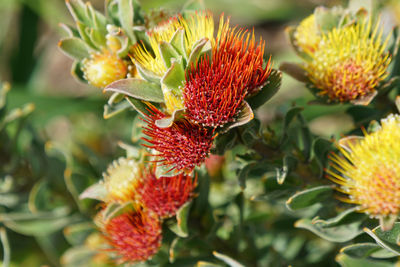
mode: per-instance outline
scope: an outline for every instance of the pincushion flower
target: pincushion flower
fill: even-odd
[[[314,13],[301,22],[294,32],[294,39],[295,43],[293,44],[298,47],[304,52],[312,53],[317,50],[319,44],[321,40],[320,32],[317,26],[317,24]]]
[[[202,38],[207,38],[211,41],[213,40],[214,22],[211,14],[207,12],[200,12],[185,18],[180,15],[173,17],[166,21],[162,22],[157,26],[146,33],[148,37],[151,48],[149,52],[144,45],[136,45],[133,49],[133,59],[143,68],[154,73],[160,77],[164,75],[168,68],[165,63],[159,47],[160,44],[164,42],[171,42],[171,40],[177,32],[178,29],[182,29],[185,31],[184,40],[184,44],[186,48],[186,51],[177,51],[179,52],[183,52],[186,57],[189,55],[195,43]]]
[[[112,252],[116,254],[116,260],[117,264],[128,263],[134,263],[144,261],[150,258],[157,253],[161,245],[162,235],[161,222],[156,214],[137,207],[136,211],[125,213],[103,223],[101,230],[108,243],[111,247],[108,251]]]
[[[384,41],[378,20],[374,26],[372,20],[365,17],[354,18],[352,23],[341,25],[345,21],[352,21],[350,17],[345,17],[347,13],[339,9],[326,10],[318,9],[320,17],[326,16],[335,17],[337,26],[318,24],[314,14],[308,17],[293,31],[292,43],[296,50],[302,55],[304,62],[301,66],[305,72],[305,78],[300,78],[307,81],[312,92],[321,97],[326,98],[328,102],[351,102],[355,104],[368,104],[376,94],[382,81],[388,76],[388,67],[391,61],[391,55],[386,51],[389,35]],[[296,77],[301,77],[302,70],[296,70],[290,65],[289,73]]]
[[[90,58],[86,58],[82,61],[83,65],[82,70],[84,74],[84,78],[92,85],[99,88],[104,88],[109,84],[117,80],[122,79],[126,77],[128,73],[128,65],[125,61],[120,58],[115,54],[105,49],[102,53],[92,53]]]
[[[143,168],[142,164],[134,160],[124,158],[120,158],[112,162],[107,169],[107,170],[103,175],[103,181],[107,194],[105,202],[117,202],[122,203],[133,200],[137,199],[137,188],[140,183]]]
[[[157,152],[156,156],[160,165],[169,167],[169,172],[173,170],[177,172],[183,171],[189,173],[197,166],[201,165],[208,155],[211,148],[214,137],[214,131],[194,124],[184,118],[174,122],[171,127],[161,128],[156,125],[157,120],[165,118],[167,116],[150,104],[149,113],[144,120],[147,124],[143,131],[143,133],[148,136],[143,139],[147,142],[146,147],[156,150]]]
[[[315,86],[319,90],[319,94],[328,96],[330,100],[335,101],[344,102],[359,99],[374,94],[379,83],[387,77],[387,69],[391,60],[390,55],[385,50],[388,40],[382,41],[382,30],[379,29],[378,22],[373,29],[371,20],[361,22],[342,28],[335,28],[327,34],[323,34],[321,44],[315,52],[309,54],[312,59],[304,64],[310,80]]]
[[[252,95],[258,92],[266,82],[271,70],[269,60],[264,68],[263,65],[263,59],[265,44],[263,40],[255,41],[254,33],[248,33],[243,30],[237,30],[229,27],[229,19],[225,24],[222,17],[220,23],[216,44],[213,48],[211,60],[204,58],[199,62],[198,66],[191,66],[189,73],[186,77],[186,81],[183,93],[184,103],[186,109],[187,117],[192,121],[206,127],[218,127],[235,120],[239,110],[245,105],[244,100],[247,96]]]
[[[343,156],[332,154],[331,161],[332,170],[327,170],[328,178],[340,185],[340,191],[348,195],[343,201],[358,205],[360,211],[367,213],[374,217],[399,216],[400,210],[400,115],[390,115],[381,121],[381,128],[372,133],[365,133],[365,138],[352,138],[350,142],[346,142],[344,146],[339,148]]]
[[[141,202],[150,210],[155,213],[161,218],[167,218],[175,215],[178,209],[193,197],[193,191],[196,186],[196,178],[194,181],[191,176],[183,174],[182,173],[176,176],[168,177],[163,177],[157,178],[154,172],[155,168],[150,168],[144,175],[142,184],[139,186],[138,191],[141,197]]]

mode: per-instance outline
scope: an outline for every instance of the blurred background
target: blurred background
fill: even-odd
[[[132,126],[136,126],[137,121],[127,123],[129,117],[132,113],[126,112],[109,120],[103,119],[103,106],[107,99],[100,90],[75,80],[70,72],[72,61],[59,50],[57,44],[60,37],[59,23],[74,23],[63,0],[0,0],[0,81],[11,83],[11,90],[8,96],[8,109],[19,107],[27,103],[33,103],[36,109],[30,118],[30,126],[39,134],[41,139],[70,151],[76,157],[91,161],[91,166],[103,166],[124,153],[117,145],[117,141],[121,140],[128,143],[131,138]],[[216,21],[221,13],[231,17],[232,23],[250,29],[254,28],[256,36],[261,36],[266,42],[266,55],[271,54],[275,68],[279,67],[280,63],[286,61],[294,62],[299,60],[287,42],[285,34],[285,26],[294,25],[312,13],[314,8],[320,5],[333,6],[337,4],[346,4],[347,1],[333,0],[326,1],[318,0],[205,0],[205,6],[214,13]],[[287,110],[293,105],[305,106],[313,97],[302,84],[284,74],[281,90],[266,104],[258,112],[261,121],[267,125],[279,123]],[[346,105],[308,106],[303,115],[308,122],[312,133],[326,137],[337,137],[354,128],[352,118],[345,113]],[[44,239],[38,239],[36,244],[20,237],[14,240],[11,235],[10,240],[12,247],[20,247],[22,252],[24,246],[39,253],[21,259],[17,266],[39,266],[42,256],[37,244],[51,250],[52,243]],[[163,8],[179,11],[186,0],[141,0],[144,11]],[[388,0],[384,11],[383,20],[388,30],[400,20],[400,0]],[[103,11],[104,0],[92,0],[93,7]],[[100,167],[93,172],[92,177],[98,179],[104,169]],[[13,259],[18,259],[18,251],[14,251]],[[91,150],[95,155],[88,155]],[[60,257],[53,254],[54,259]]]

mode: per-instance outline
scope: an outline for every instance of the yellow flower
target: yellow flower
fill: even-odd
[[[379,27],[379,22],[373,27],[370,19],[339,28],[333,28],[329,33],[322,33],[318,47],[313,51],[316,39],[315,35],[310,33],[309,42],[299,39],[305,48],[308,42],[311,48],[304,49],[306,53],[310,56],[310,60],[306,60],[304,67],[310,80],[318,90],[319,95],[326,95],[330,100],[335,101],[343,102],[355,100],[375,94],[377,85],[388,76],[387,69],[391,59],[390,55],[385,50],[389,37],[382,41],[382,31]],[[310,21],[304,24],[310,24]]]
[[[294,34],[295,44],[297,46],[303,51],[307,53],[311,53],[317,50],[319,44],[321,40],[314,13],[301,22],[297,28]]]
[[[112,53],[105,49],[102,53],[92,53],[91,58],[83,59],[83,66],[82,70],[84,73],[84,78],[91,84],[96,87],[100,88],[104,88],[109,84],[117,80],[122,79],[126,77],[128,73],[128,66],[125,61],[120,58],[116,55]]]
[[[103,180],[108,194],[106,202],[118,202],[123,203],[127,201],[134,200],[137,198],[136,190],[141,181],[142,165],[136,161],[124,158],[120,158],[110,164],[105,173],[103,173]]]
[[[331,158],[331,165],[334,170],[327,170],[328,178],[340,185],[341,185],[340,191],[348,195],[348,198],[342,198],[343,201],[359,205],[360,210],[375,217],[389,216],[392,215],[397,216],[400,212],[400,116],[391,114],[385,119],[381,120],[381,128],[372,133],[365,133],[365,138],[353,138],[351,142],[347,142],[345,146],[339,148],[343,156],[333,154]]]
[[[147,32],[147,34],[152,51],[148,51],[144,45],[138,45],[133,48],[133,58],[144,68],[154,73],[159,76],[163,76],[167,69],[164,63],[159,50],[159,44],[163,41],[170,42],[175,33],[179,29],[185,29],[184,41],[186,48],[186,54],[189,55],[194,44],[202,38],[207,38],[213,42],[214,22],[211,14],[207,12],[201,12],[193,15],[187,19],[180,16],[174,17],[158,25],[158,26]]]

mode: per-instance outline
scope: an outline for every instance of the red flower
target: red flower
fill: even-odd
[[[229,20],[220,27],[217,40],[212,52],[212,57],[211,64],[208,58],[204,58],[199,62],[198,66],[192,66],[190,71],[186,78],[185,88],[183,94],[187,115],[189,119],[204,126],[213,127],[223,126],[226,123],[234,121],[238,111],[241,107],[245,98],[250,95],[257,93],[265,83],[271,71],[270,60],[263,69],[263,57],[265,42],[261,40],[259,42],[255,42],[254,32],[250,34],[246,31],[229,28]],[[222,25],[223,19],[219,24]]]
[[[141,200],[144,206],[145,206],[150,210],[154,212],[161,218],[166,218],[174,216],[179,208],[187,202],[193,195],[193,191],[196,186],[196,178],[194,181],[191,176],[186,175],[182,173],[176,176],[170,177],[163,177],[157,178],[152,170],[149,170],[143,178],[143,184],[138,189],[141,196]]]
[[[150,106],[149,113],[144,120],[148,125],[144,128],[143,133],[149,137],[147,138],[142,138],[151,145],[143,145],[149,148],[155,149],[159,154],[155,155],[161,159],[157,161],[162,165],[171,166],[170,171],[174,170],[178,172],[183,171],[189,173],[197,166],[201,165],[208,155],[211,148],[214,137],[213,135],[214,131],[199,126],[190,122],[186,119],[182,119],[173,123],[172,127],[164,128],[159,128],[155,123],[156,120],[164,118],[164,114],[153,106]]]
[[[132,263],[134,262],[145,261],[158,252],[161,245],[162,236],[161,233],[161,222],[156,214],[147,212],[140,209],[132,213],[125,213],[114,218],[105,224],[102,230],[107,242],[113,247],[109,250],[113,252],[119,257],[116,260],[118,264],[128,262]]]

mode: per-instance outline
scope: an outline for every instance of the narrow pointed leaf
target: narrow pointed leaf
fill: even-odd
[[[302,191],[297,193],[288,199],[286,203],[287,207],[292,210],[295,210],[308,207],[314,204],[318,203],[327,198],[331,196],[333,191],[333,186],[319,186],[313,188]]]
[[[121,24],[123,28],[126,32],[129,37],[132,41],[132,42],[136,42],[136,38],[133,32],[134,11],[134,9],[133,4],[131,0],[120,0],[118,1],[119,7],[119,17]]]
[[[135,78],[127,78],[129,79],[124,79],[116,81],[108,85],[103,91],[110,92],[116,92],[141,100],[153,102],[160,103],[164,102],[164,97],[161,89],[159,85],[141,79]]]
[[[237,261],[226,255],[219,253],[215,251],[213,253],[214,256],[227,264],[231,267],[243,267],[245,266],[241,264]]]
[[[210,53],[212,48],[211,46],[211,42],[206,38],[202,38],[195,43],[191,49],[191,52],[189,56],[187,65],[189,70],[191,69],[192,65],[195,66],[196,66],[201,56],[207,53]]]
[[[385,231],[382,230],[381,226],[379,226],[371,230],[367,228],[364,228],[364,231],[374,239],[377,243],[377,244],[386,249],[396,254],[396,255],[400,255],[400,222],[396,222],[391,230]]]
[[[187,59],[185,41],[185,32],[183,28],[179,28],[175,33],[170,42],[172,46],[176,49],[176,51],[186,59]]]
[[[282,77],[282,72],[278,70],[273,69],[268,79],[266,84],[256,95],[252,96],[249,98],[247,100],[249,104],[254,110],[256,109],[265,103],[275,95],[278,91],[281,85]]]
[[[237,118],[233,122],[226,124],[222,130],[221,129],[221,133],[224,133],[228,131],[233,128],[244,125],[251,121],[253,118],[254,120],[254,114],[252,109],[249,104],[245,101],[243,101],[243,104],[241,108],[238,113]]]
[[[172,64],[174,58],[176,61],[177,59],[182,57],[181,56],[177,51],[170,43],[163,41],[161,41],[160,45],[159,43],[159,48],[161,56],[164,62],[166,68],[170,68]]]
[[[106,198],[108,193],[106,188],[103,182],[99,182],[94,184],[89,187],[83,192],[79,195],[79,199],[85,199],[90,198],[88,199],[93,199],[101,201],[105,201]]]
[[[169,227],[176,234],[180,237],[184,237],[182,238],[188,237],[189,233],[188,232],[188,227],[187,222],[189,214],[191,203],[192,202],[187,202],[179,209],[176,215],[177,222]]]
[[[70,38],[66,38],[61,40],[58,45],[63,52],[68,56],[74,59],[78,60],[82,60],[85,58],[89,58],[90,56],[88,49],[85,43],[81,39],[74,37]]]

